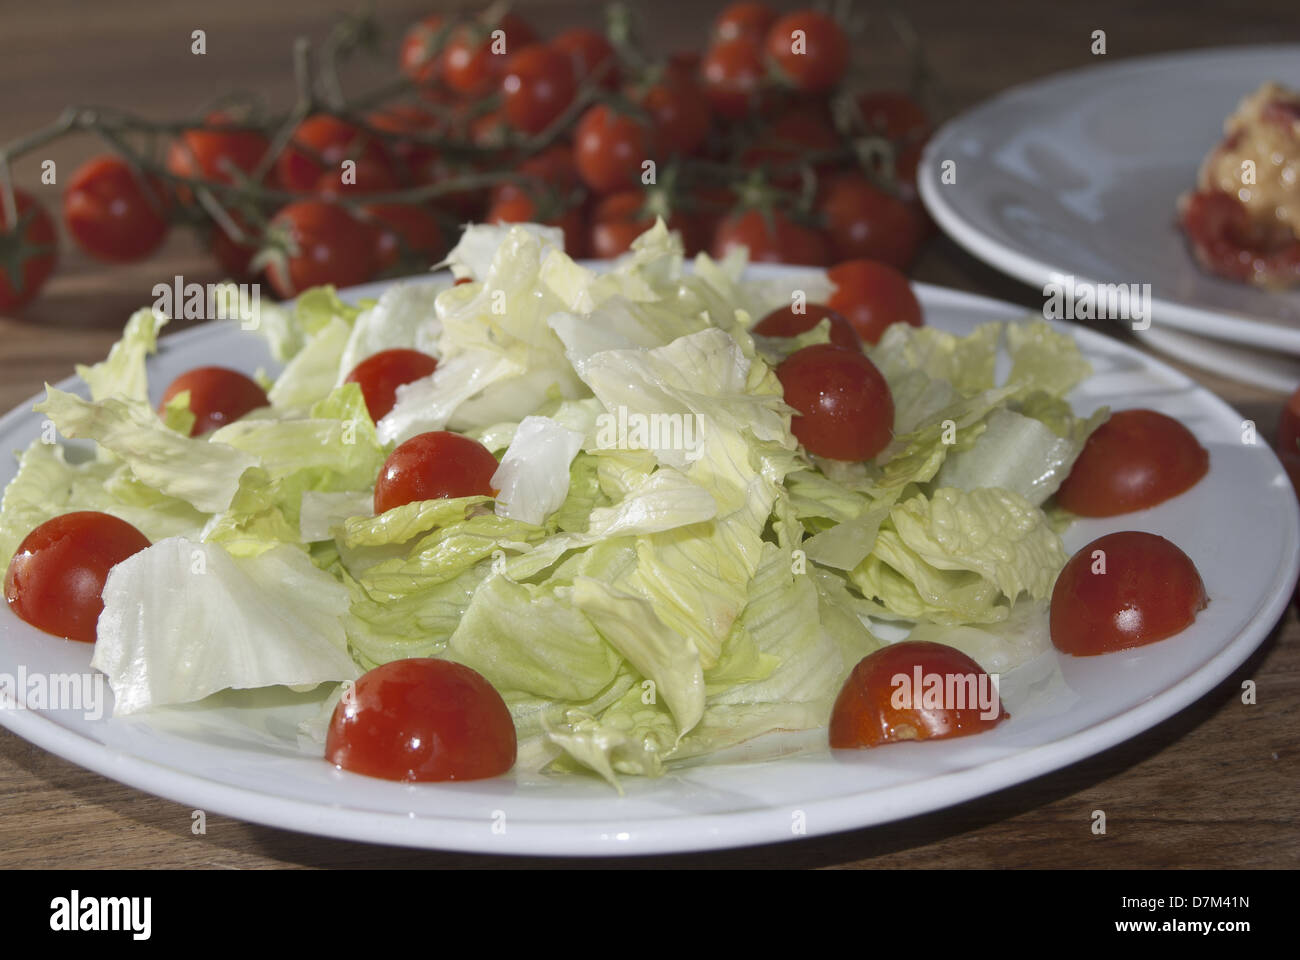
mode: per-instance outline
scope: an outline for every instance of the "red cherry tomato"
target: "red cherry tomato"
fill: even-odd
[[[422,107],[410,104],[392,104],[366,116],[367,125],[376,130],[397,135],[397,139],[386,141],[386,147],[396,161],[399,171],[404,175],[400,179],[419,184],[433,182],[445,175],[445,165],[438,150],[433,146],[419,142],[409,136],[437,133],[445,129],[446,121]]]
[[[161,414],[168,402],[183,391],[190,391],[189,409],[196,417],[190,436],[198,436],[237,420],[253,410],[267,406],[269,401],[265,392],[255,381],[239,372],[223,367],[210,366],[192,369],[174,379],[165,391],[159,409]]]
[[[500,694],[475,670],[453,662],[431,658],[395,660],[366,672],[344,696],[334,710],[326,740],[325,760],[350,772],[396,781],[440,781],[484,779],[506,773],[516,761],[517,743],[513,720]]]
[[[834,178],[823,193],[818,206],[825,222],[835,258],[842,260],[864,259],[881,261],[900,270],[907,270],[914,261],[924,233],[924,223],[910,206],[875,186],[864,175],[848,174]]]
[[[559,51],[569,58],[575,80],[580,83],[599,72],[599,85],[610,90],[617,90],[619,83],[619,73],[615,51],[605,36],[594,30],[578,27],[561,32],[550,41],[551,48]]]
[[[210,251],[228,277],[243,278],[252,276],[251,261],[258,252],[258,234],[239,213],[227,211],[228,215],[244,234],[249,242],[241,244],[229,236],[220,224],[213,223],[208,236]]]
[[[386,272],[405,260],[412,269],[428,269],[448,251],[442,229],[433,213],[425,207],[403,204],[373,204],[362,208],[359,215],[374,227],[375,243],[374,255],[377,272]]]
[[[0,203],[0,310],[15,310],[34,298],[53,270],[57,257],[57,239],[52,219],[47,211],[26,192],[15,189],[14,194],[17,219],[17,225],[9,223],[2,203]]]
[[[8,565],[4,583],[6,598],[13,613],[42,631],[72,640],[94,643],[98,617],[103,610],[102,591],[111,567],[151,545],[148,539],[132,525],[112,516],[92,510],[60,515],[38,526],[24,539]]]
[[[706,245],[707,238],[702,231],[700,218],[684,212],[666,210],[667,202],[653,193],[645,193],[639,190],[629,190],[607,195],[597,205],[592,213],[588,250],[591,257],[611,259],[627,251],[635,239],[653,226],[655,215],[664,216],[667,228],[680,232],[686,256],[692,256]]]
[[[358,221],[339,205],[313,200],[294,203],[281,209],[271,221],[271,227],[286,236],[290,248],[283,259],[269,263],[266,273],[280,297],[290,298],[311,287],[326,284],[343,287],[364,283],[373,277],[376,271],[373,228]]]
[[[770,182],[779,187],[794,189],[800,186],[802,178],[801,166],[807,163],[812,155],[840,149],[840,138],[828,119],[803,109],[784,112],[765,127],[755,142],[739,155],[739,163],[749,169],[762,168]],[[821,176],[829,172],[826,163],[814,165],[814,170]]]
[[[862,348],[861,341],[851,325],[842,315],[822,304],[808,303],[800,313],[795,312],[793,305],[779,308],[770,312],[752,329],[753,333],[770,337],[792,337],[811,329],[824,318],[830,320],[830,342],[839,347],[860,352]]]
[[[923,325],[921,307],[906,278],[891,266],[871,260],[852,260],[835,265],[827,273],[835,289],[828,301],[829,306],[846,317],[865,343],[876,344],[890,324],[901,322],[914,326]]]
[[[484,218],[487,223],[540,223],[544,225],[561,227],[564,235],[565,252],[571,257],[576,259],[585,256],[586,242],[586,226],[582,208],[577,205],[564,206],[569,201],[551,194],[545,196],[539,201],[529,194],[515,191],[501,193],[492,204]]]
[[[460,25],[453,30],[443,51],[441,75],[444,82],[454,91],[469,96],[481,96],[487,94],[498,83],[505,68],[505,61],[512,54],[537,41],[537,34],[527,22],[515,14],[507,13],[495,24],[472,23]]]
[[[796,223],[780,211],[773,211],[770,217],[766,217],[758,210],[749,210],[731,214],[719,222],[714,235],[712,253],[715,258],[722,258],[732,246],[743,246],[748,249],[751,262],[776,262],[815,265],[826,265],[829,261],[829,247],[823,234],[816,229]]]
[[[1091,656],[1130,648],[1161,640],[1184,630],[1208,604],[1206,589],[1192,560],[1169,540],[1147,532],[1125,531],[1106,535],[1088,544],[1068,561],[1055,583],[1050,608],[1050,631],[1053,644],[1061,651],[1076,656]]]
[[[354,125],[325,113],[308,117],[297,127],[290,142],[276,160],[276,169],[280,184],[287,190],[306,193],[314,190],[325,174],[341,175],[343,161],[351,159],[360,163],[364,159],[369,165],[392,167],[381,143]]]
[[[431,14],[411,26],[405,34],[399,52],[399,67],[403,75],[419,86],[426,86],[435,82],[441,70],[440,53],[438,46],[446,40],[444,18],[438,14]]]
[[[650,158],[651,135],[644,125],[631,116],[619,113],[604,104],[597,104],[584,112],[578,123],[574,137],[574,159],[582,180],[598,194],[605,194],[631,187],[639,183],[643,163]]]
[[[397,387],[432,375],[438,363],[435,358],[419,351],[408,349],[390,349],[375,354],[362,361],[350,372],[345,381],[359,384],[371,419],[377,423],[395,406]]]
[[[418,435],[402,443],[389,455],[378,476],[374,493],[374,508],[377,515],[407,503],[433,499],[496,495],[489,482],[499,466],[497,459],[481,444],[469,438],[447,431],[435,431]]]
[[[746,36],[738,36],[732,39],[716,41],[707,51],[701,65],[701,74],[705,93],[713,112],[728,119],[740,119],[751,113],[761,110],[763,103],[763,88],[766,72],[760,43]]]
[[[911,141],[925,137],[929,130],[929,119],[926,113],[913,98],[904,93],[893,91],[873,91],[857,96],[856,105],[867,132],[896,141]]]
[[[829,343],[804,348],[793,353],[777,367],[776,373],[783,386],[785,401],[799,413],[792,420],[791,431],[810,453],[826,458],[847,461],[865,461],[877,455],[891,440],[894,420],[894,406],[888,386],[875,365],[860,351],[847,350]]]
[[[396,190],[399,185],[392,166],[386,162],[380,162],[364,156],[352,162],[356,165],[350,168],[324,169],[314,188],[314,193],[322,197],[333,199],[340,197],[357,197]]]
[[[142,179],[120,158],[109,154],[90,159],[74,173],[66,189],[63,200],[63,214],[66,227],[80,247],[96,259],[112,262],[128,262],[143,259],[159,247],[168,232],[166,195],[161,182],[155,178]]]
[[[525,134],[539,133],[557,119],[573,101],[577,88],[571,61],[566,54],[549,46],[536,44],[518,51],[511,56],[501,83],[506,117],[515,129]]]
[[[269,141],[263,134],[252,130],[226,130],[201,128],[184,131],[169,147],[166,165],[169,172],[181,177],[227,183],[235,182],[235,173],[246,175],[253,173],[269,148]],[[215,126],[234,122],[234,118],[226,112],[216,111],[204,118],[207,124]],[[185,200],[191,199],[190,188],[181,186],[177,192]]]
[[[641,97],[641,103],[654,119],[654,141],[657,149],[663,156],[688,156],[697,152],[707,137],[711,118],[708,102],[699,86],[695,82],[667,81],[650,86]]]
[[[848,42],[842,28],[833,18],[814,10],[802,10],[783,16],[773,23],[766,36],[765,49],[790,84],[800,91],[808,93],[825,93],[837,86],[844,76],[848,61]]]
[[[1111,516],[1152,507],[1187,491],[1208,472],[1210,455],[1190,431],[1176,420],[1152,410],[1131,409],[1116,412],[1090,436],[1082,452],[1057,493],[1057,502],[1067,510],[1082,516],[1096,517]]]
[[[714,41],[724,41],[739,38],[746,38],[756,43],[761,42],[765,37],[771,25],[776,20],[776,13],[767,3],[742,0],[730,4],[722,10],[714,21],[712,33]]]
[[[855,666],[835,701],[830,722],[829,739],[831,748],[866,748],[894,742],[954,738],[983,732],[1009,718],[990,676],[970,657],[956,649],[936,642],[903,641],[883,647],[864,658]]]

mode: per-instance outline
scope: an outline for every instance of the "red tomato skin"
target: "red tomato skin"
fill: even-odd
[[[909,95],[897,91],[879,90],[860,94],[856,99],[856,105],[868,132],[896,141],[911,141],[925,137],[929,131],[929,118],[923,108]]]
[[[576,205],[567,208],[555,216],[543,217],[539,216],[537,205],[529,194],[517,192],[507,192],[499,196],[492,204],[483,220],[489,223],[517,223],[540,222],[544,225],[561,227],[563,233],[566,254],[575,260],[586,255],[586,225],[582,208]]]
[[[1055,583],[1050,606],[1050,635],[1055,648],[1073,656],[1092,656],[1146,645],[1172,636],[1187,628],[1209,603],[1204,584],[1192,560],[1180,548],[1164,538],[1146,532],[1126,531],[1104,535],[1085,546],[1068,561]]]
[[[377,479],[374,495],[374,508],[376,515],[406,503],[433,499],[496,495],[489,482],[499,466],[497,459],[484,446],[469,438],[447,431],[434,431],[415,436],[396,447],[386,460]]]
[[[130,262],[142,259],[152,253],[160,246],[167,234],[166,195],[161,181],[151,177],[142,182],[126,162],[113,155],[101,155],[86,162],[73,175],[63,196],[63,214],[66,227],[79,246],[94,258],[107,262]]]
[[[911,706],[894,706],[895,694],[906,700],[904,686],[894,678],[906,677],[914,699],[923,692],[915,690],[915,668],[920,665],[923,685],[927,675],[975,677],[977,685],[985,671],[971,658],[957,649],[938,643],[919,641],[902,641],[879,649],[861,660],[846,680],[834,704],[829,729],[829,746],[837,749],[864,748],[911,740],[947,739],[975,734],[990,729],[1010,717],[998,698],[996,716],[985,717],[977,702],[959,707],[954,703],[936,707],[926,707],[913,701]],[[979,686],[973,691],[978,699]]]
[[[906,203],[874,186],[865,176],[849,174],[832,179],[818,205],[826,224],[834,256],[839,260],[869,259],[884,262],[901,271],[909,269],[915,259],[924,235],[924,222]]]
[[[355,160],[360,166],[363,160],[370,166],[388,168],[387,180],[392,181],[391,162],[380,143],[355,125],[327,114],[317,114],[308,117],[297,127],[289,144],[276,160],[276,171],[280,183],[286,190],[307,193],[313,192],[324,176],[340,177],[344,159]]]
[[[430,48],[444,27],[444,18],[438,14],[431,14],[411,26],[404,35],[399,52],[399,66],[402,73],[416,85],[425,86],[434,82],[441,70],[441,51],[435,52]]]
[[[714,40],[724,41],[743,37],[757,43],[763,40],[777,15],[767,3],[750,0],[739,0],[730,4],[722,10],[714,21],[712,33]]]
[[[403,243],[410,253],[421,258],[423,267],[430,267],[442,257],[447,249],[442,230],[435,215],[428,208],[406,204],[373,204],[362,208],[360,215],[375,228],[375,268],[377,272],[386,271],[397,265],[402,255]]]
[[[710,128],[711,117],[707,97],[694,81],[670,80],[650,86],[640,97],[642,105],[654,119],[654,142],[659,153],[664,156],[688,156],[697,152],[706,139]]]
[[[755,40],[745,36],[739,36],[732,39],[715,42],[706,52],[700,68],[704,90],[712,112],[727,119],[737,120],[762,109],[766,100],[764,87],[765,69],[761,48]]]
[[[16,212],[19,221],[29,217],[21,235],[16,237],[13,232],[14,225],[9,224],[2,204],[0,204],[0,254],[5,254],[0,260],[0,310],[15,310],[35,297],[52,272],[57,260],[57,237],[52,219],[47,211],[29,194],[21,190],[14,190]],[[18,278],[12,276],[9,269],[11,265],[18,271]]]
[[[752,328],[752,332],[763,336],[780,337],[792,337],[811,329],[824,318],[830,318],[830,343],[845,349],[861,351],[862,345],[857,333],[844,317],[829,307],[821,304],[808,303],[803,313],[796,313],[792,305],[773,310]]]
[[[538,134],[556,120],[573,101],[577,88],[571,61],[565,53],[545,45],[536,44],[518,51],[511,56],[502,81],[505,115],[515,129],[525,134]]]
[[[460,26],[452,31],[441,57],[441,75],[444,83],[453,90],[468,97],[486,95],[499,80],[505,68],[505,62],[510,55],[537,41],[537,34],[527,22],[513,13],[505,13],[496,25],[477,24]],[[494,53],[492,32],[499,29],[503,33],[504,49]]]
[[[108,573],[114,565],[151,545],[147,538],[132,525],[112,516],[94,511],[80,511],[58,516],[38,526],[24,539],[8,565],[4,582],[5,596],[12,611],[23,620],[45,632],[71,640],[91,643],[95,642],[97,621],[104,605],[101,596]]]
[[[731,214],[720,221],[716,227],[711,252],[715,259],[723,258],[732,246],[746,246],[751,262],[775,262],[823,266],[829,263],[830,253],[826,239],[819,230],[796,223],[778,211],[772,212],[771,225],[759,210],[748,210]]]
[[[797,350],[778,365],[776,373],[783,386],[785,401],[799,413],[792,418],[791,431],[810,453],[826,458],[847,461],[865,461],[877,455],[891,440],[894,420],[894,406],[888,386],[877,368],[864,354],[829,344],[821,344]]]
[[[360,387],[372,420],[377,422],[391,410],[396,401],[396,391],[399,386],[421,379],[432,374],[437,367],[437,359],[419,351],[408,349],[390,349],[375,354],[362,361],[350,372],[345,381],[357,383]]]
[[[514,723],[503,699],[485,678],[471,668],[449,661],[431,658],[415,658],[389,662],[364,674],[336,705],[327,736],[324,759],[342,769],[368,776],[397,781],[424,782],[485,779],[506,773],[515,763],[518,747]]]
[[[326,284],[343,287],[361,284],[372,278],[376,270],[373,227],[358,221],[341,206],[328,202],[309,200],[287,205],[278,211],[270,225],[287,234],[299,253],[286,256],[283,262],[271,262],[266,270],[273,287],[281,297],[290,298],[311,287]]]
[[[1091,435],[1070,473],[1057,492],[1057,502],[1067,510],[1081,516],[1107,517],[1149,508],[1179,495],[1192,487],[1209,471],[1209,454],[1190,431],[1176,420],[1152,410],[1132,409],[1116,412]]]
[[[260,385],[242,373],[223,367],[210,366],[192,369],[174,379],[164,392],[159,408],[160,414],[172,398],[183,391],[190,390],[190,410],[196,417],[190,436],[198,436],[235,421],[253,410],[269,405],[268,397]]]
[[[766,36],[765,51],[797,89],[809,93],[826,93],[839,84],[845,73],[848,61],[848,42],[839,24],[829,16],[813,10],[801,10],[783,16],[773,23]],[[797,30],[803,32],[803,53],[794,52],[794,37]]]
[[[905,276],[888,264],[867,260],[852,260],[837,264],[828,270],[828,276],[835,288],[827,305],[845,316],[864,342],[870,344],[878,343],[886,328],[893,323],[901,322],[920,327],[923,323],[922,309]]]
[[[251,174],[262,160],[269,146],[269,140],[262,134],[252,130],[226,131],[204,128],[185,130],[169,147],[166,166],[170,172],[181,177],[211,180],[222,183],[235,182],[229,166],[244,174]],[[207,124],[222,124],[232,122],[232,116],[222,111],[216,111],[205,117]]]
[[[597,194],[607,194],[639,185],[642,164],[650,158],[650,132],[632,116],[618,113],[604,104],[597,104],[582,114],[574,134],[574,160],[581,179]]]
[[[577,27],[564,31],[552,38],[549,45],[569,58],[576,82],[580,83],[600,70],[599,85],[605,89],[617,90],[620,79],[616,55],[613,47],[602,33],[587,28]]]

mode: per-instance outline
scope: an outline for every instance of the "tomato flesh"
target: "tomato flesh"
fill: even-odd
[[[255,409],[269,405],[269,399],[260,385],[242,373],[222,367],[211,366],[192,369],[173,380],[164,393],[160,406],[160,413],[175,396],[189,390],[189,409],[196,417],[190,436],[197,436],[233,422]]]
[[[374,510],[377,515],[406,503],[433,499],[496,495],[489,482],[500,464],[487,448],[471,439],[449,431],[434,431],[415,436],[401,444],[391,453],[380,471],[374,493]]]
[[[974,660],[957,649],[938,643],[919,641],[904,641],[881,648],[861,660],[847,678],[833,706],[828,737],[831,748],[863,748],[903,741],[953,738],[982,732],[1009,718],[991,678]]]
[[[859,351],[847,350],[832,344],[820,344],[795,351],[777,367],[776,373],[783,386],[785,401],[799,413],[792,419],[791,431],[811,454],[836,460],[861,461],[874,457],[890,442],[894,420],[894,406],[887,383],[873,363]]]
[[[849,350],[861,350],[861,341],[851,325],[843,316],[825,305],[809,303],[802,312],[796,313],[793,305],[779,308],[766,315],[751,331],[756,334],[772,337],[792,337],[812,329],[823,319],[830,319],[830,343]]]
[[[1050,628],[1052,642],[1058,650],[1076,656],[1092,656],[1148,644],[1175,635],[1188,627],[1208,602],[1205,586],[1192,560],[1176,544],[1154,534],[1135,530],[1109,534],[1091,542],[1069,560],[1059,576],[1051,597]]]
[[[1148,508],[1181,494],[1197,483],[1208,472],[1209,456],[1190,431],[1176,420],[1152,410],[1133,409],[1116,412],[1091,435],[1070,473],[1057,492],[1057,502],[1066,509],[1081,516],[1106,517]]]
[[[390,349],[375,354],[362,361],[350,372],[345,381],[359,384],[372,420],[378,423],[395,405],[397,387],[421,379],[432,374],[437,367],[437,359],[420,351],[408,349]]]
[[[390,662],[366,672],[336,705],[327,734],[325,760],[350,772],[396,781],[438,781],[482,779],[505,774],[515,763],[517,752],[516,731],[509,711],[499,693],[478,672],[459,664],[434,658],[414,658]]]
[[[4,583],[5,595],[11,610],[22,619],[45,632],[71,640],[94,643],[97,622],[104,605],[101,596],[109,571],[118,563],[151,545],[148,539],[130,523],[97,511],[79,511],[55,517],[37,527],[24,539],[8,565]]]

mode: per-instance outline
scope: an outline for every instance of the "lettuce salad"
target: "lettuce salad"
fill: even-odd
[[[0,507],[0,555],[7,559],[34,526],[69,510],[101,510],[136,525],[154,544],[115,567],[107,583],[92,664],[108,676],[119,716],[196,701],[227,688],[330,686],[323,714],[364,670],[399,658],[437,656],[481,672],[504,697],[515,719],[524,768],[651,776],[771,732],[822,729],[848,670],[887,637],[937,640],[966,650],[989,672],[1006,671],[1046,648],[1046,602],[1065,557],[1051,497],[1104,413],[1078,418],[1063,397],[1091,371],[1072,340],[1041,321],[985,324],[967,336],[894,324],[869,354],[890,385],[896,412],[893,442],[871,463],[822,462],[800,450],[773,366],[796,348],[828,341],[828,321],[794,339],[752,337],[751,324],[800,290],[814,303],[829,291],[823,273],[790,271],[760,283],[743,276],[744,258],[698,259],[686,270],[678,240],[659,223],[606,272],[596,273],[566,257],[558,231],[536,226],[469,227],[448,261],[453,275],[392,285],[378,300],[351,307],[326,288],[307,292],[291,310],[263,305],[258,326],[284,371],[267,384],[270,406],[196,439],[185,393],[160,414],[150,406],[146,361],[166,320],[147,309],[134,314],[106,361],[79,369],[89,398],[52,388],[36,408],[64,437],[94,440],[95,455],[77,460],[56,443],[36,441],[25,451]],[[493,484],[499,496],[415,502],[373,516],[374,479],[396,443],[441,428],[475,437],[501,459]],[[400,388],[395,409],[375,424],[348,373],[370,354],[411,347],[439,358],[434,375]]]

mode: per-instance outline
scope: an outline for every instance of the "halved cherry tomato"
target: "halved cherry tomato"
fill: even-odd
[[[168,232],[167,197],[160,180],[153,177],[142,179],[125,161],[114,155],[100,155],[86,162],[72,175],[63,197],[63,215],[68,231],[81,248],[97,259],[112,262],[129,262],[144,258],[158,248]]]
[[[57,239],[52,219],[45,208],[24,191],[14,190],[17,226],[9,223],[2,203],[0,203],[0,310],[14,310],[28,302],[37,294],[53,270],[57,259]]]
[[[348,375],[345,381],[359,384],[371,419],[377,423],[395,406],[397,387],[431,375],[437,367],[437,359],[420,351],[408,349],[389,349],[372,355],[357,365]]]
[[[836,87],[844,76],[848,61],[848,41],[841,26],[832,18],[816,10],[801,10],[782,16],[769,27],[765,42],[765,51],[792,86],[805,93],[824,93]]]
[[[574,134],[574,159],[581,178],[596,193],[605,194],[631,187],[639,183],[643,163],[651,158],[651,132],[632,115],[617,112],[605,104],[597,104],[585,111],[579,121]]]
[[[118,563],[151,545],[149,541],[135,526],[110,515],[91,510],[64,514],[43,523],[26,536],[9,563],[5,578],[5,595],[11,609],[21,619],[46,632],[68,639],[91,643],[96,639],[96,623],[104,606],[101,594],[110,569]]]
[[[284,237],[288,248],[283,258],[268,263],[267,275],[280,297],[292,297],[311,287],[326,284],[342,287],[365,283],[376,273],[374,227],[360,222],[338,204],[310,200],[290,204],[281,209],[272,220],[270,226]]]
[[[510,57],[501,83],[506,117],[515,129],[525,134],[539,133],[557,119],[573,101],[577,88],[571,61],[565,53],[546,45],[534,44],[516,52]]]
[[[722,258],[732,246],[746,246],[751,262],[774,262],[815,265],[826,265],[829,261],[829,246],[823,234],[816,229],[797,223],[779,211],[773,211],[768,218],[759,210],[748,210],[731,214],[720,221],[715,231],[711,252],[715,258]]]
[[[863,259],[881,261],[901,271],[907,270],[914,261],[924,233],[924,222],[915,211],[901,200],[880,189],[860,174],[844,174],[832,179],[821,196],[818,205],[826,224],[834,255],[839,260]]]
[[[242,373],[224,367],[208,366],[193,369],[175,378],[164,392],[159,408],[161,414],[169,401],[182,392],[190,391],[189,409],[196,417],[189,436],[198,436],[235,421],[251,411],[269,405],[268,397],[260,385]]]
[[[877,344],[888,325],[901,322],[914,326],[923,325],[921,306],[905,276],[887,264],[869,260],[850,260],[831,267],[827,274],[835,289],[828,301],[828,306],[845,316],[865,343]]]
[[[1152,410],[1131,409],[1116,412],[1092,434],[1057,493],[1057,502],[1067,510],[1082,516],[1097,517],[1112,516],[1152,507],[1188,490],[1208,472],[1210,455],[1190,431],[1176,420]]]
[[[378,514],[407,503],[433,499],[496,495],[489,482],[499,466],[497,459],[481,443],[449,431],[435,431],[418,435],[402,443],[389,455],[378,476],[374,493],[374,510]]]
[[[848,350],[829,343],[804,348],[790,355],[775,370],[783,387],[785,401],[799,413],[792,418],[791,431],[810,453],[826,458],[847,461],[866,461],[880,452],[891,440],[894,421],[894,406],[888,385],[874,364],[860,351]]]
[[[841,315],[824,304],[808,303],[801,312],[795,312],[793,304],[770,311],[751,331],[762,336],[777,337],[792,337],[811,329],[824,318],[830,320],[830,343],[846,349],[861,351],[862,344],[852,325]]]
[[[835,701],[829,727],[829,741],[831,748],[862,748],[903,741],[956,738],[986,731],[1008,718],[992,679],[970,656],[944,644],[921,641],[903,641],[883,647],[862,659],[854,668]]]
[[[482,675],[464,665],[433,658],[395,660],[368,671],[343,695],[332,716],[325,747],[325,760],[350,772],[396,781],[441,781],[482,779],[505,774],[515,763],[518,743],[512,717],[501,696]]]
[[[577,27],[559,33],[548,44],[569,58],[575,80],[580,83],[599,72],[599,85],[610,90],[617,90],[619,83],[619,73],[615,51],[604,35],[588,28]]]
[[[1063,652],[1077,656],[1090,656],[1131,648],[1160,640],[1183,631],[1209,603],[1204,585],[1193,561],[1172,542],[1148,532],[1126,531],[1101,536],[1077,552],[1065,565],[1054,586],[1050,609],[1050,631],[1053,644]]]

